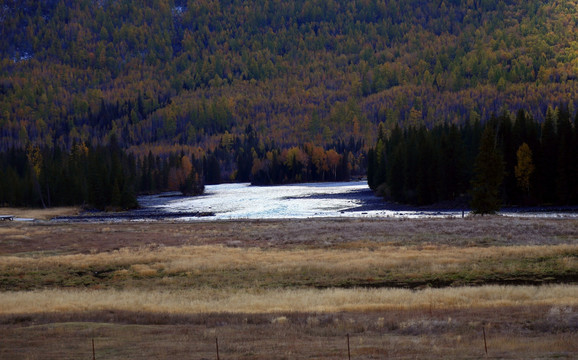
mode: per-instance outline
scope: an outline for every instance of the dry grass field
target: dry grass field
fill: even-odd
[[[92,338],[97,359],[216,359],[216,337],[221,359],[348,359],[346,334],[350,335],[351,359],[466,358],[578,358],[578,219],[533,219],[494,217],[477,217],[462,219],[353,219],[238,221],[183,223],[156,222],[144,223],[67,224],[42,221],[0,223],[0,359],[65,359],[92,358]]]

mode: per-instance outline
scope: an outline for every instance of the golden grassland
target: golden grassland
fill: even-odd
[[[342,219],[275,221],[239,221],[184,223],[61,224],[52,222],[8,223],[0,224],[0,339],[0,358],[57,359],[90,357],[90,338],[96,338],[97,357],[112,359],[150,358],[215,358],[215,337],[221,340],[221,358],[256,359],[346,359],[345,334],[351,334],[353,359],[397,358],[484,358],[482,329],[487,332],[490,358],[575,358],[578,354],[578,219],[531,219],[492,217],[460,219],[395,220],[391,219]]]
[[[463,247],[439,246],[431,244],[423,246],[375,246],[367,247],[367,244],[352,244],[346,249],[341,248],[319,249],[265,249],[253,247],[245,248],[228,247],[221,245],[210,245],[170,247],[151,245],[135,248],[125,248],[108,252],[81,254],[56,254],[36,253],[24,255],[7,255],[2,257],[1,269],[38,267],[53,267],[68,266],[81,269],[98,266],[131,267],[140,264],[168,274],[186,271],[223,270],[235,268],[260,268],[273,271],[287,271],[294,268],[315,267],[328,271],[338,271],[344,269],[351,272],[366,271],[376,267],[387,269],[419,270],[426,269],[459,268],[468,263],[486,261],[490,260],[500,262],[516,259],[539,259],[543,262],[548,258],[558,258],[562,270],[578,267],[578,244],[563,244],[542,246],[522,245],[517,246]]]
[[[0,265],[0,277],[3,290],[26,290],[50,287],[93,287],[104,288],[115,287],[148,289],[213,288],[249,289],[254,288],[304,288],[403,286],[407,287],[460,285],[494,283],[537,283],[559,281],[575,278],[578,274],[578,244],[566,244],[535,246],[526,245],[501,247],[458,247],[427,245],[405,247],[383,246],[367,248],[367,244],[350,245],[346,248],[304,248],[264,249],[255,247],[235,248],[218,245],[210,245],[169,247],[154,245],[135,248],[124,248],[108,252],[80,254],[66,254],[38,253],[3,256]]]
[[[0,292],[1,314],[28,314],[54,312],[117,311],[135,311],[171,314],[234,313],[248,313],[306,312],[325,313],[351,311],[360,312],[394,310],[404,310],[482,308],[513,306],[534,306],[538,305],[574,307],[578,305],[578,285],[511,286],[488,285],[477,287],[464,287],[415,290],[403,289],[292,289],[275,289],[271,290],[253,289],[189,289],[165,291],[161,290],[156,291],[112,289],[103,290],[65,289],[38,290],[26,292]]]

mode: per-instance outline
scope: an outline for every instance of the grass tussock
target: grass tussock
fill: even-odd
[[[309,312],[323,312],[401,310],[448,309],[543,305],[573,307],[578,306],[578,285],[551,285],[547,286],[489,286],[442,289],[426,289],[417,291],[402,289],[327,289],[323,290],[309,289],[273,290],[246,289],[236,291],[211,289],[197,290],[162,291],[118,290],[44,290],[20,292],[0,292],[1,314],[24,314],[54,312],[81,312],[106,310],[193,314],[200,313],[250,313]]]

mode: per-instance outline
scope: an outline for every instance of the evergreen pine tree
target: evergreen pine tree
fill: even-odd
[[[558,116],[556,129],[557,133],[558,155],[557,160],[556,178],[557,202],[560,204],[565,205],[570,203],[573,173],[572,167],[577,160],[574,156],[573,151],[573,134],[572,125],[570,121],[570,114],[567,105],[561,104]]]
[[[539,179],[538,184],[542,198],[541,199],[542,203],[553,204],[556,200],[556,193],[558,154],[558,142],[555,127],[557,115],[550,106],[547,111],[545,120],[542,125],[541,140],[541,149],[539,161],[537,165],[539,169]]]
[[[471,206],[474,212],[478,214],[492,214],[499,210],[501,206],[501,200],[499,194],[499,189],[504,178],[504,162],[502,157],[496,146],[495,132],[491,126],[486,126],[483,133],[479,150],[474,166],[474,177],[472,181],[471,195],[472,194]]]

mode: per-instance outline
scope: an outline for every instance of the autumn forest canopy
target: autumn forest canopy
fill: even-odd
[[[48,206],[73,203],[88,204],[97,208],[134,206],[136,194],[172,190],[193,194],[202,191],[203,185],[228,181],[248,181],[258,184],[339,180],[367,174],[371,186],[399,202],[428,203],[464,195],[476,184],[476,160],[487,123],[497,133],[494,144],[505,164],[498,197],[508,203],[566,203],[576,201],[576,194],[565,196],[561,192],[576,186],[576,118],[578,82],[578,2],[573,0],[529,1],[448,0],[272,1],[224,1],[5,0],[0,8],[0,204]],[[464,149],[458,162],[466,162],[455,178],[437,179],[425,185],[405,177],[417,177],[418,150],[413,143],[438,149],[433,155],[441,166],[451,155],[446,148]],[[517,153],[523,142],[531,150],[534,169],[525,184],[518,186],[516,174]],[[533,133],[520,135],[514,127],[522,113]],[[548,151],[548,134],[569,143]],[[547,166],[546,154],[555,157],[556,168]],[[508,126],[513,135],[510,141],[504,131]],[[443,181],[456,182],[450,189]]]

